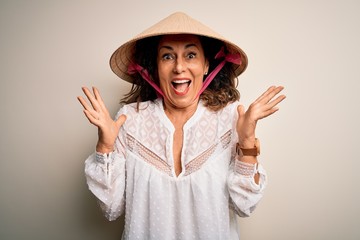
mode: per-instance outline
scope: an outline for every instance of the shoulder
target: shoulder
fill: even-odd
[[[229,103],[223,108],[215,112],[211,110],[207,109],[207,111],[212,112],[219,116],[232,116],[237,114],[237,106],[240,104],[239,101],[234,101]]]
[[[139,137],[142,133],[151,131],[149,129],[157,123],[159,123],[159,109],[160,109],[158,101],[148,101],[139,103],[135,103],[127,104],[121,107],[117,115],[119,116],[122,114],[126,115],[126,120],[122,127],[122,134],[129,134],[133,136],[137,136]]]
[[[203,105],[200,107],[205,109],[204,110],[201,118],[206,121],[211,121],[218,124],[225,126],[232,127],[234,122],[236,121],[238,116],[237,111],[237,107],[240,103],[237,101],[227,104],[226,106],[219,110],[215,111],[208,108]]]
[[[156,101],[148,101],[137,103],[131,103],[121,106],[117,114],[116,113],[116,118],[122,114],[126,115],[127,119],[138,119],[140,120],[145,117],[156,112],[160,109],[159,105],[160,105],[158,100],[154,100]]]
[[[145,113],[148,112],[153,112],[157,108],[159,104],[157,100],[153,101],[148,101],[137,103],[135,103],[125,104],[121,106],[117,114],[118,116],[122,114],[124,114],[130,116],[140,116]]]

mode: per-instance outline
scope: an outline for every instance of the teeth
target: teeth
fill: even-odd
[[[178,84],[190,82],[190,80],[176,80],[172,82]]]
[[[180,79],[176,80],[173,80],[171,83],[173,87],[177,93],[185,93],[185,92],[189,87],[190,83],[191,85],[191,80],[187,79]]]

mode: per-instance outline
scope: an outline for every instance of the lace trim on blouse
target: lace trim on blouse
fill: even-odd
[[[164,160],[152,151],[146,147],[137,140],[131,135],[127,134],[126,139],[127,137],[128,146],[129,150],[140,157],[144,161],[153,166],[160,171],[170,176],[172,176],[171,166]],[[210,147],[195,158],[185,165],[185,176],[189,175],[195,172],[200,169],[203,164],[208,160],[215,151],[220,143],[223,149],[227,149],[229,147],[231,140],[231,130],[229,130],[221,137],[219,142],[212,145]]]
[[[170,176],[172,176],[171,167],[167,162],[162,159],[156,154],[142,144],[133,137],[131,135],[127,134],[127,138],[129,150],[134,153],[141,157],[144,161],[152,165],[159,170],[169,175]]]
[[[247,177],[254,177],[254,175],[258,172],[257,169],[257,164],[253,164],[240,161],[241,160],[236,160],[235,165],[235,172],[237,172],[237,173]]]
[[[197,157],[189,162],[189,163],[185,165],[186,173],[185,171],[185,176],[190,174],[200,169],[202,165],[206,162],[215,151],[215,150],[219,143],[215,143],[217,144],[214,144],[202,153]],[[220,142],[221,144],[223,149],[225,149],[230,145],[231,139],[231,130],[229,130],[220,138]]]

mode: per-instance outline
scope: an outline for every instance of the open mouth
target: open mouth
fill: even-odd
[[[176,94],[181,95],[182,95],[186,94],[189,89],[190,83],[191,85],[191,80],[185,79],[181,80],[175,80],[171,82],[173,88]]]

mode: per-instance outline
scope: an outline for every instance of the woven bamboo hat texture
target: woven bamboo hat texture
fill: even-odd
[[[232,54],[239,54],[241,58],[241,64],[239,65],[233,64],[233,68],[237,77],[246,69],[248,62],[247,57],[243,50],[235,44],[225,38],[200,22],[181,12],[176,12],[165,18],[157,23],[136,36],[134,38],[123,44],[113,53],[110,59],[110,66],[113,72],[122,79],[128,82],[132,83],[133,81],[132,75],[128,73],[128,66],[133,61],[133,57],[135,50],[136,41],[143,39],[156,36],[178,34],[192,34],[217,39],[223,42],[228,52]]]

